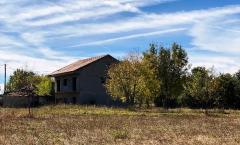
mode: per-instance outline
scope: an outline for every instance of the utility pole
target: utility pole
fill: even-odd
[[[4,95],[6,92],[6,64],[4,64]]]

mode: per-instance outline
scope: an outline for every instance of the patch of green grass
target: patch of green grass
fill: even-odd
[[[114,139],[114,140],[121,139],[127,139],[128,137],[128,132],[125,130],[114,130],[112,133],[112,135]]]
[[[88,106],[70,105],[57,105],[55,106],[46,106],[39,109],[37,108],[35,109],[37,113],[37,114],[42,115],[46,114],[59,115],[96,115],[139,115],[139,113],[132,111],[126,110],[128,109],[118,108],[98,107],[94,106]]]
[[[238,110],[227,110],[209,109],[206,114],[206,110],[202,109],[198,109],[180,108],[173,109],[153,108],[148,109],[134,108],[130,108],[132,109],[126,108],[118,108],[91,106],[69,105],[48,105],[50,106],[45,106],[37,108],[32,108],[33,114],[36,117],[43,117],[56,116],[67,115],[71,116],[86,115],[106,115],[133,116],[166,116],[171,115],[169,116],[175,115],[180,116],[184,115],[199,116],[230,116],[232,115],[237,116],[235,115],[240,116],[240,111]],[[6,110],[4,114],[10,116],[26,116],[27,113],[28,115],[28,110],[24,108],[1,108],[0,106],[0,114]]]

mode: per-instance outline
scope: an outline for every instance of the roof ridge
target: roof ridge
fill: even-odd
[[[60,74],[70,72],[72,72],[83,67],[96,61],[107,56],[112,56],[108,54],[105,55],[103,55],[92,57],[87,58],[78,60],[57,70],[51,73],[50,75]]]

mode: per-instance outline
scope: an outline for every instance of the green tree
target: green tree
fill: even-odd
[[[154,100],[160,93],[160,82],[157,77],[158,63],[158,58],[157,56],[158,52],[154,44],[151,44],[149,50],[143,53],[143,58],[141,62],[141,66],[139,67],[140,71],[140,75],[138,87],[140,93],[142,97],[143,98],[139,100],[143,102],[141,104],[145,103],[147,106],[148,107],[152,104]]]
[[[238,81],[240,81],[240,70],[237,71],[239,72],[236,72],[234,76],[235,76]]]
[[[138,68],[140,63],[139,58],[133,55],[131,55],[119,63],[111,65],[108,72],[108,78],[106,82],[106,86],[108,93],[116,99],[120,99],[129,104],[130,105],[134,105],[136,101],[136,97],[138,96],[137,88],[139,76],[139,72]]]
[[[31,71],[27,71],[22,69],[16,69],[18,70],[14,71],[12,75],[11,75],[9,80],[7,84],[7,91],[9,92],[18,91],[22,89],[30,86],[34,88],[34,93],[41,96],[51,95],[52,91],[52,84],[51,79],[45,76],[40,76]]]
[[[236,105],[237,103],[236,107],[239,108],[240,108],[240,70],[235,74],[234,75],[236,82],[236,94],[237,100]]]
[[[211,107],[215,104],[218,99],[219,96],[216,93],[219,87],[219,83],[218,82],[213,75],[210,70],[208,70],[204,67],[196,67],[192,69],[191,74],[188,78],[188,81],[186,82],[185,89],[185,97],[187,97],[187,102],[189,106],[196,107],[206,108]]]
[[[12,75],[11,75],[9,80],[7,84],[7,90],[8,92],[17,91],[31,84],[32,84],[32,85],[36,83],[38,81],[35,78],[36,74],[35,73],[31,71],[27,71],[22,69],[18,69],[12,73],[14,74]]]
[[[221,107],[230,108],[237,108],[239,106],[240,100],[239,92],[240,90],[239,82],[237,76],[238,75],[232,76],[231,74],[227,73],[228,74],[222,74],[217,78],[219,82],[219,86],[218,91],[217,91],[220,97],[219,102],[221,106]]]
[[[36,85],[36,88],[35,93],[40,96],[48,96],[52,95],[53,91],[52,87],[53,88],[51,79],[49,77],[45,76],[38,76],[39,81]]]
[[[159,65],[158,66],[158,71],[157,76],[158,78],[161,83],[160,93],[158,97],[156,99],[156,104],[158,107],[161,103],[164,107],[168,107],[169,105],[169,100],[177,100],[177,99],[181,94],[183,90],[183,85],[185,81],[186,75],[188,68],[188,59],[187,54],[183,48],[179,45],[175,43],[174,42],[172,46],[170,49],[162,47],[160,47],[158,58]]]

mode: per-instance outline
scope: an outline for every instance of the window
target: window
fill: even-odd
[[[57,92],[60,92],[60,80],[57,80]]]
[[[72,80],[72,90],[75,91],[76,91],[77,87],[76,89],[77,78],[75,77],[73,77]]]
[[[64,79],[63,84],[63,86],[67,86],[67,79]]]

